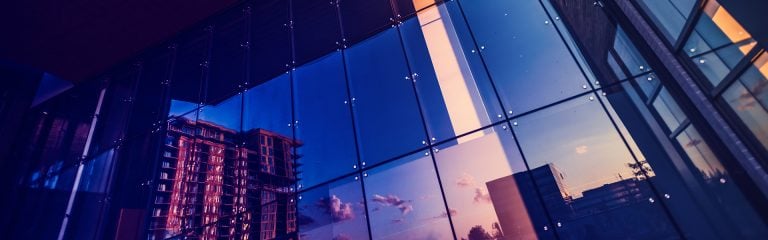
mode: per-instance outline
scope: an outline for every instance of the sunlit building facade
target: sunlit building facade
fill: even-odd
[[[724,0],[622,0],[600,1],[537,0],[429,1],[403,0],[270,0],[244,2],[197,25],[104,74],[29,111],[29,123],[13,157],[30,162],[16,189],[19,206],[9,217],[19,220],[11,236],[71,239],[433,239],[501,240],[526,239],[764,239],[768,234],[768,110],[768,70],[765,34],[739,4]],[[83,127],[54,127],[49,119],[69,118]],[[43,210],[34,210],[44,196],[52,203]]]

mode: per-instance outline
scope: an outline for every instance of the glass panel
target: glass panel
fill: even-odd
[[[209,101],[219,101],[240,91],[239,87],[246,81],[246,63],[248,40],[247,32],[248,20],[247,14],[250,14],[242,8],[235,8],[226,12],[221,16],[216,16],[213,36],[210,63],[210,73],[206,87]]]
[[[108,85],[100,111],[97,125],[95,129],[89,154],[92,155],[116,146],[118,142],[136,133],[125,132],[126,125],[131,112],[134,99],[135,86],[139,76],[138,67],[131,67],[118,73],[109,80]]]
[[[627,68],[632,76],[635,76],[652,70],[648,64],[642,56],[634,46],[621,28],[617,29],[616,36],[613,47],[617,54],[619,58],[624,64]]]
[[[292,138],[293,134],[292,129],[291,98],[290,79],[289,74],[283,74],[267,82],[247,90],[244,97],[243,130],[246,134],[257,129],[261,129],[273,132],[288,138]]]
[[[586,91],[588,83],[571,55],[538,1],[515,1],[495,0],[491,1],[460,1],[470,26],[477,39],[478,44],[506,110],[518,114],[531,110]],[[552,66],[557,66],[558,71],[552,71]],[[475,54],[473,48],[468,54]],[[538,96],[533,98],[528,96]]]
[[[347,46],[354,44],[367,38],[382,29],[387,28],[394,23],[394,19],[393,10],[389,0],[339,0],[340,6],[343,31]]]
[[[758,102],[753,94],[740,82],[736,82],[726,89],[722,96],[723,98],[746,126],[763,146],[768,149],[768,120],[768,113],[764,105]]]
[[[453,137],[489,125],[492,118],[498,121],[496,114],[501,111],[497,100],[486,102],[480,95],[479,87],[491,88],[486,84],[478,83],[472,74],[456,33],[451,24],[451,20],[444,6],[430,7],[419,13],[418,18],[412,18],[400,26],[411,69],[414,73],[413,77],[429,132],[432,141],[438,141]]]
[[[211,139],[217,141],[224,141],[230,144],[235,144],[234,137],[241,129],[241,114],[243,98],[242,94],[237,94],[219,103],[212,105],[203,106],[200,110],[197,121],[200,126],[198,127],[210,127],[210,133],[205,129],[197,131],[197,136]]]
[[[128,129],[129,134],[133,135],[149,131],[158,130],[162,127],[169,108],[168,97],[171,69],[171,63],[174,50],[164,46],[155,50],[156,54],[145,56],[141,74],[137,84],[136,91],[133,103],[133,111],[131,114]]]
[[[426,151],[408,156],[374,169],[364,174],[364,181],[368,203],[369,220],[372,227],[371,232],[374,239],[451,239],[451,229],[448,219],[449,215],[446,210],[440,190],[431,156]],[[400,183],[408,183],[406,186]]]
[[[291,37],[289,23],[289,1],[262,1],[254,5],[251,16],[250,31],[251,37],[250,46],[248,50],[250,55],[248,70],[249,78],[246,86],[254,86],[274,78],[286,72],[291,64]]]
[[[294,88],[296,119],[296,139],[303,145],[297,149],[300,156],[298,160],[301,164],[299,177],[302,185],[308,187],[352,171],[357,163],[356,149],[351,115],[349,105],[343,101],[349,101],[341,53],[334,53],[316,61],[303,66],[294,71]]]
[[[749,91],[758,101],[764,107],[768,105],[768,54],[764,53],[760,57],[755,60],[752,65],[750,65],[740,78],[740,80]]]
[[[659,204],[654,202],[658,199],[645,179],[653,175],[651,167],[635,161],[594,95],[588,95],[522,117],[513,121],[522,150],[530,166],[534,181],[561,236],[576,236],[587,239],[646,238],[656,237],[674,238],[678,235]]]
[[[655,93],[661,82],[661,81],[652,71],[651,73],[634,78],[634,82],[639,86],[641,91],[646,99],[651,97]]]
[[[358,140],[362,161],[371,164],[403,154],[424,146],[426,139],[419,110],[412,86],[412,81],[406,78],[409,74],[396,28],[386,31],[355,46],[346,51],[347,57],[348,74],[352,96],[353,111],[356,122]]]
[[[657,112],[666,124],[670,132],[675,131],[687,118],[687,117],[677,103],[666,89],[667,88],[662,88],[659,93],[658,97],[653,101],[653,106]]]
[[[674,44],[679,36],[691,12],[697,1],[695,0],[638,0],[637,2],[640,6],[657,26],[670,43]]]
[[[199,171],[200,175],[193,175],[191,180],[186,187],[199,187],[195,200],[186,200],[194,206],[203,208],[198,212],[202,216],[197,225],[192,226],[209,225],[221,220],[221,215],[237,213],[234,207],[236,199],[235,193],[239,190],[234,185],[241,173],[235,174],[235,170],[242,165],[240,153],[244,151],[240,142],[241,119],[243,96],[238,94],[216,105],[205,106],[200,109],[195,127],[196,132],[194,160],[200,167],[195,171]],[[210,227],[203,227],[204,236],[217,236],[217,230]],[[220,231],[228,231],[228,228],[221,228]]]
[[[330,183],[305,192],[300,193],[301,198],[298,205],[298,222],[301,239],[315,239],[319,240],[326,239],[368,239],[367,217],[365,215],[365,205],[363,204],[363,196],[361,189],[360,181],[349,178]]]
[[[623,70],[621,68],[616,60],[613,56],[611,53],[607,54],[607,61],[612,71],[619,80],[623,80],[627,77]]]
[[[701,136],[695,127],[689,125],[681,134],[677,136],[677,141],[684,150],[696,170],[692,172],[697,178],[704,181],[706,189],[711,194],[717,196],[718,200],[717,206],[722,212],[724,216],[729,231],[729,235],[747,239],[754,238],[768,234],[768,229],[765,224],[760,220],[755,210],[749,205],[738,187],[732,184],[729,174],[721,164],[720,161]]]
[[[178,234],[199,223],[199,219],[189,215],[197,211],[196,206],[201,205],[202,192],[204,185],[205,166],[201,170],[200,151],[205,145],[195,137],[198,133],[197,120],[199,111],[195,110],[185,115],[168,119],[166,132],[163,141],[164,145],[160,150],[158,172],[156,176],[157,183],[150,185],[154,187],[153,212],[148,233],[150,239],[163,239]],[[206,152],[210,151],[206,147]]]
[[[484,239],[554,239],[553,231],[544,230],[551,227],[532,182],[506,122],[488,129],[487,134],[481,137],[466,136],[436,147],[435,157],[442,181],[448,206],[452,213],[452,220],[458,239],[477,239],[477,232],[485,232],[494,238]]]
[[[292,3],[294,35],[295,37],[295,50],[297,65],[303,64],[309,61],[341,47],[341,33],[337,6],[334,1],[300,0],[294,0]]]
[[[183,38],[177,46],[175,60],[173,64],[172,77],[170,81],[171,103],[168,116],[180,116],[196,108],[205,101],[205,91],[203,85],[207,77],[208,65],[209,58],[208,54],[210,46],[210,28],[194,30]]]
[[[113,162],[114,150],[108,150],[92,159],[88,160],[83,167],[83,172],[78,191],[73,206],[71,219],[67,226],[65,238],[72,239],[98,238],[97,233],[98,228],[93,226],[98,226],[106,213],[105,211],[107,196],[106,192],[111,184],[113,171]]]
[[[707,2],[707,5],[703,8],[704,13],[698,22],[691,36],[687,41],[685,45],[684,50],[692,60],[694,65],[699,68],[713,86],[717,86],[728,73],[752,48],[756,44],[750,35],[731,15],[714,0]]]

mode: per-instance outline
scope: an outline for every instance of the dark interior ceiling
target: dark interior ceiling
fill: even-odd
[[[69,1],[55,0],[40,0],[12,1],[0,2],[0,60],[27,65],[56,75],[64,79],[77,83],[103,72],[115,64],[137,54],[144,49],[161,42],[188,27],[240,1],[241,0],[73,0]]]

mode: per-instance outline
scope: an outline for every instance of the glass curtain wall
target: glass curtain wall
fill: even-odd
[[[271,0],[244,3],[148,51],[130,64],[110,71],[98,85],[80,87],[43,107],[28,123],[36,128],[23,141],[33,143],[17,155],[31,164],[21,192],[27,203],[14,214],[23,218],[16,236],[77,239],[123,237],[149,239],[643,239],[714,238],[736,235],[747,238],[768,234],[765,225],[727,173],[739,168],[724,163],[722,154],[711,148],[705,133],[688,119],[691,110],[680,104],[620,28],[608,33],[603,65],[597,65],[572,34],[567,21],[549,1],[459,1],[383,0],[287,1]],[[754,75],[765,69],[765,58],[754,59]],[[748,79],[739,82],[741,87],[756,85]],[[65,213],[70,222],[62,229]]]

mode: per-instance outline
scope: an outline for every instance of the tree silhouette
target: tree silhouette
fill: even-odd
[[[631,163],[627,163],[627,166],[632,169],[633,174],[637,179],[642,180],[651,175],[653,171],[648,164],[647,160],[644,160],[640,161]]]
[[[484,229],[480,225],[476,225],[470,229],[468,236],[468,240],[493,240],[493,237]]]

